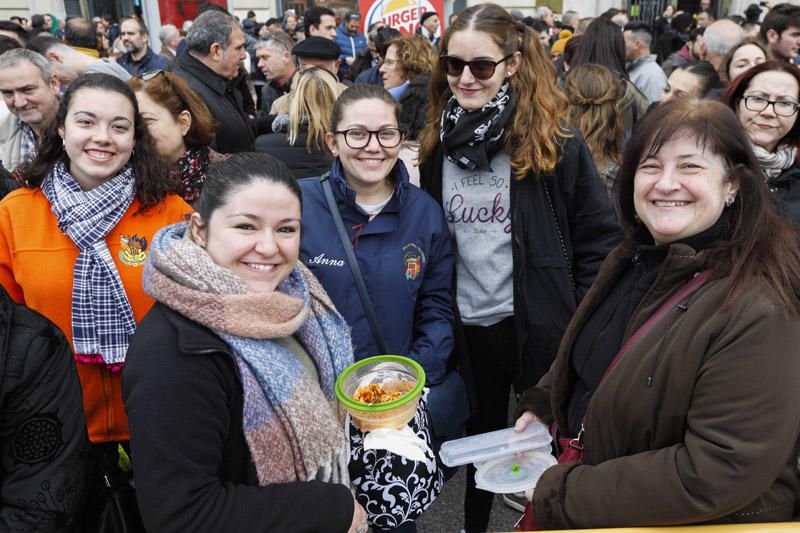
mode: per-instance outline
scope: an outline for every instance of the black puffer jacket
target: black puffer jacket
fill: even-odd
[[[319,176],[328,170],[332,162],[330,154],[315,148],[309,153],[306,148],[307,136],[307,127],[302,125],[294,144],[289,143],[286,131],[261,135],[256,138],[255,145],[256,151],[268,154],[281,160],[289,167],[295,179],[299,179]]]
[[[87,496],[86,468],[89,443],[85,423],[80,384],[70,346],[62,332],[46,318],[25,306],[14,303],[4,289],[0,286],[0,370],[2,374],[0,385],[0,440],[2,452],[2,466],[0,472],[0,531],[64,532],[86,530],[78,523],[79,513]]]
[[[589,151],[579,134],[575,133],[561,144],[559,163],[552,173],[541,175],[528,174],[523,180],[511,180],[512,249],[514,290],[514,313],[522,372],[516,383],[517,390],[529,389],[546,373],[554,359],[563,333],[578,304],[593,282],[601,263],[614,246],[621,240],[621,234],[608,198]],[[420,169],[421,187],[442,204],[442,173],[443,153],[440,145]],[[463,337],[456,332],[456,348],[458,359],[465,362]]]
[[[800,223],[800,168],[795,164],[782,172],[779,176],[768,180],[768,185],[778,203],[780,212],[788,219],[796,223]]]

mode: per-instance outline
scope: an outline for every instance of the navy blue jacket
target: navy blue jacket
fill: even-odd
[[[169,65],[169,61],[164,57],[154,52],[148,45],[145,56],[140,61],[133,61],[130,51],[117,59],[118,63],[133,76],[137,76],[151,71],[164,70],[168,69]]]
[[[451,239],[441,206],[426,193],[409,183],[408,175],[402,162],[398,161],[390,176],[396,184],[394,195],[381,213],[372,220],[355,203],[355,191],[348,186],[343,177],[340,162],[335,160],[330,171],[331,185],[357,258],[389,352],[413,358],[423,366],[430,385],[444,378],[447,360],[453,349],[453,310],[450,290],[454,265]],[[380,353],[371,331],[337,231],[325,199],[320,178],[300,179],[303,196],[303,229],[300,257],[318,278],[336,306],[351,327],[356,361]]]

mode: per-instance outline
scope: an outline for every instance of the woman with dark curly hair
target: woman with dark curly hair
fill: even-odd
[[[55,120],[43,135],[36,158],[16,170],[25,186],[9,194],[0,204],[0,283],[17,302],[23,303],[50,319],[63,330],[73,347],[81,383],[89,438],[95,446],[95,457],[111,480],[118,476],[119,444],[129,441],[127,419],[121,396],[121,376],[130,337],[154,301],[143,292],[141,278],[153,235],[159,228],[182,219],[192,211],[179,197],[170,193],[177,188],[154,146],[132,90],[120,79],[104,74],[86,74],[74,80],[62,98]]]

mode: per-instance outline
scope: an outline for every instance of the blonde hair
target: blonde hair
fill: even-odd
[[[495,4],[479,4],[462,11],[445,35],[440,45],[442,53],[446,54],[450,38],[455,32],[470,29],[488,34],[506,55],[521,51],[521,58],[518,72],[509,78],[511,87],[518,99],[517,107],[504,136],[503,143],[516,179],[522,179],[531,171],[538,174],[553,172],[559,160],[559,139],[571,137],[563,118],[566,113],[567,101],[556,85],[557,74],[555,68],[539,42],[533,29],[515,21],[505,9]],[[438,62],[433,71],[431,85],[431,104],[428,111],[428,125],[420,136],[421,145],[420,162],[429,159],[439,142],[439,129],[442,113],[448,99],[452,96],[445,73]]]
[[[312,66],[298,73],[293,83],[291,91],[292,95],[289,110],[288,137],[289,144],[293,146],[297,139],[302,122],[307,120],[308,128],[306,147],[308,154],[315,148],[321,151],[326,151],[325,135],[330,129],[330,119],[334,104],[342,90],[334,75],[322,67]]]
[[[606,67],[595,64],[583,64],[570,69],[565,82],[564,93],[569,101],[568,118],[576,126],[583,136],[598,169],[605,169],[611,163],[620,164],[620,148],[622,136],[622,121],[618,103],[620,85],[617,77]]]

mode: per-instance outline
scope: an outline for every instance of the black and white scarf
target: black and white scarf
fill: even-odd
[[[771,152],[760,146],[750,143],[753,151],[757,158],[764,173],[769,180],[777,177],[785,170],[792,166],[795,162],[797,158],[797,148],[789,145],[781,145]]]
[[[517,99],[511,90],[510,84],[506,81],[495,96],[480,109],[470,112],[460,106],[455,96],[451,97],[446,104],[441,117],[440,139],[445,157],[453,163],[464,169],[491,171],[490,161],[502,147],[500,142],[505,131],[505,126],[514,112],[517,104]]]
[[[134,315],[105,239],[123,216],[135,197],[135,183],[132,168],[126,164],[115,177],[90,190],[84,191],[62,162],[58,162],[44,180],[40,188],[51,204],[51,209],[58,221],[58,228],[74,242],[79,252],[74,268],[71,316],[73,343],[76,356],[80,361],[95,361],[116,368],[124,362],[129,340],[135,329]]]

